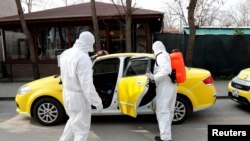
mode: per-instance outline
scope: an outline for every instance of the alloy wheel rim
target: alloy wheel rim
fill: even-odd
[[[37,112],[39,119],[45,123],[51,123],[55,121],[57,119],[58,115],[58,110],[55,105],[54,105],[50,103],[45,103],[41,104],[38,108]]]
[[[186,114],[186,110],[185,106],[182,102],[176,101],[174,115],[174,117],[173,121],[178,121],[184,118],[185,114]]]

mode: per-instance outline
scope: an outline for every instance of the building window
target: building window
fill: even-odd
[[[125,52],[125,27],[123,25],[119,24],[118,24],[114,23],[116,24],[111,24],[110,27],[109,36],[110,34],[111,43],[109,49],[110,53],[118,53]]]
[[[78,39],[81,32],[86,31],[90,31],[91,32],[92,31],[92,27],[90,26],[74,26],[73,28],[72,37],[73,35],[72,39],[72,43],[74,44],[76,40],[77,39]]]
[[[89,31],[93,33],[94,34],[92,31],[93,31],[92,26],[75,26],[71,29],[73,29],[72,32],[72,43],[71,45],[72,47],[75,42],[77,38],[78,39],[81,32],[85,31]],[[101,49],[106,49],[106,41],[105,32],[105,28],[104,30],[101,26],[99,27],[100,39]]]
[[[57,55],[57,51],[58,52],[62,51],[68,48],[68,28],[62,27],[50,27],[46,28],[40,28],[38,31],[38,44],[37,55],[40,61],[41,60],[45,60],[56,59]]]
[[[136,34],[135,41],[135,46],[136,52],[142,52],[140,53],[145,52],[146,52],[146,35],[145,24],[136,24],[135,27],[135,36]]]
[[[6,58],[9,60],[28,60],[30,59],[30,55],[27,42],[26,37],[22,31],[20,30],[22,29],[12,29],[8,30],[4,30],[5,40],[6,54]]]

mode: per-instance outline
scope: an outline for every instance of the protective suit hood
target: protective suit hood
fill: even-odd
[[[165,47],[161,41],[156,41],[153,45],[152,49],[153,49],[154,54],[156,55],[161,52],[166,52],[166,51]]]
[[[95,51],[93,49],[93,44],[95,43],[95,39],[92,33],[87,31],[85,31],[81,33],[79,37],[74,44],[73,47],[77,48],[86,53]]]
[[[61,60],[60,63],[61,64],[65,63],[65,59],[68,60],[72,60],[72,63],[67,63],[65,67],[68,69],[69,76],[72,77],[74,76],[76,71],[76,67],[77,67],[73,60],[77,60],[76,59],[78,56],[69,55],[72,54],[78,54],[76,53],[80,51],[79,50],[85,53],[92,52],[93,50],[93,45],[95,41],[95,39],[92,33],[87,31],[85,31],[81,33],[79,37],[74,44],[72,49],[69,49],[68,53],[63,54],[61,55],[68,56]]]

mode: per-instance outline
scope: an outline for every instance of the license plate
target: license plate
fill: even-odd
[[[234,97],[238,97],[238,91],[237,90],[233,90],[232,93],[232,94]]]

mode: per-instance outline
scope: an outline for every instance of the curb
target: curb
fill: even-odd
[[[215,98],[220,99],[229,99],[229,97],[227,96],[218,96]]]
[[[15,97],[0,97],[0,101],[14,101],[15,99]]]

